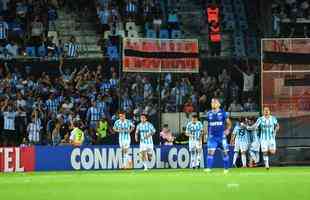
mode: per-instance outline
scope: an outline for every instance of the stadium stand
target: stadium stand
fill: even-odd
[[[250,31],[248,16],[250,12],[245,2],[225,0],[217,1],[159,0],[139,1],[135,0],[123,1],[99,0],[86,5],[84,1],[80,1],[76,4],[72,1],[45,4],[43,0],[22,4],[18,1],[11,0],[8,5],[10,12],[3,12],[0,25],[4,27],[8,24],[8,36],[1,40],[2,50],[0,55],[9,62],[1,61],[1,102],[4,110],[11,106],[14,111],[20,110],[15,119],[18,138],[2,143],[17,145],[28,138],[29,132],[25,131],[34,115],[40,127],[40,140],[35,144],[52,144],[56,145],[68,143],[68,133],[74,119],[81,119],[90,138],[87,144],[97,144],[103,141],[96,139],[96,131],[90,127],[91,114],[87,114],[94,101],[97,112],[111,124],[115,119],[117,110],[123,109],[135,120],[140,113],[145,112],[155,119],[159,112],[176,113],[184,111],[188,113],[203,112],[210,107],[206,104],[214,96],[218,97],[225,108],[235,111],[258,111],[259,97],[248,98],[244,90],[244,74],[255,77],[256,84],[258,68],[254,66],[248,66],[244,59],[252,58],[256,59],[258,55],[256,31]],[[165,74],[160,77],[148,74],[128,73],[122,73],[120,68],[121,52],[121,40],[124,36],[128,37],[171,38],[198,38],[200,47],[202,61],[200,74],[192,75]],[[209,5],[218,5],[215,12],[218,17],[221,43],[218,55],[229,58],[228,62],[217,68],[213,69],[204,58],[212,55],[208,46],[211,32],[210,23],[214,18],[208,18],[208,11]],[[59,58],[63,62],[63,56],[67,66],[55,72],[41,71],[36,71],[34,75],[30,73],[28,68],[45,60],[58,62]],[[106,60],[101,65],[79,66],[80,59],[85,58]],[[31,64],[26,64],[24,68],[19,68],[16,59],[30,59]],[[59,136],[53,141],[53,131],[55,124],[59,124]],[[251,88],[251,92],[258,91],[258,87]],[[232,66],[237,64],[241,73]],[[106,142],[114,143],[112,138]]]

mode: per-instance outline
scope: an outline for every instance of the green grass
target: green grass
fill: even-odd
[[[147,172],[139,171],[100,171],[58,172],[46,172],[7,174],[0,174],[0,199],[3,200],[58,200],[62,199],[71,200],[89,200],[93,199],[118,200],[128,199],[139,200],[159,200],[163,199],[180,200],[194,200],[198,199],[202,200],[227,199],[243,199],[256,200],[254,199],[306,200],[310,200],[310,168],[304,167],[294,167],[276,168],[274,167],[267,171],[263,168],[249,169],[232,169],[226,176],[221,169],[216,169],[209,174],[201,170],[152,170]]]

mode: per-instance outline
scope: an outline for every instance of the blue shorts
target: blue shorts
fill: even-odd
[[[229,151],[229,145],[228,145],[226,137],[219,137],[221,138],[217,137],[211,136],[208,140],[207,144],[208,150],[217,150],[215,149],[220,148],[224,151]]]

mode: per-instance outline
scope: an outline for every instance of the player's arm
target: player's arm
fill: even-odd
[[[139,129],[138,126],[135,132],[135,141],[138,142],[138,137]]]
[[[235,142],[235,140],[236,134],[238,130],[237,131],[237,127],[235,127],[233,131],[232,136],[230,141],[230,145],[234,146]]]
[[[130,128],[129,133],[133,132],[135,128],[135,125],[132,123],[130,123]]]
[[[224,135],[229,135],[230,133],[230,132],[232,125],[231,121],[228,117],[226,120],[226,128],[224,133],[226,134]]]
[[[117,126],[117,122],[115,122],[113,128],[112,128],[115,133],[119,133],[120,131],[119,127],[118,129]]]
[[[189,124],[187,124],[186,128],[185,135],[190,138],[192,137],[192,135],[189,129]]]
[[[247,130],[252,131],[258,129],[258,127],[259,127],[261,123],[261,119],[259,117],[256,122],[254,122],[256,123],[251,126],[247,125],[246,128]]]
[[[280,129],[280,126],[276,118],[275,119],[275,125],[276,123],[275,128],[274,134],[275,136]]]

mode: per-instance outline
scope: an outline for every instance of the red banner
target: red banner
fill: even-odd
[[[19,172],[34,171],[35,167],[35,151],[33,147],[24,147],[20,148],[16,147],[8,148],[0,148],[0,172]]]
[[[199,53],[198,42],[197,40],[175,39],[154,39],[132,38],[124,38],[123,45],[123,71],[128,72],[188,72],[192,73],[195,72],[199,72]]]

